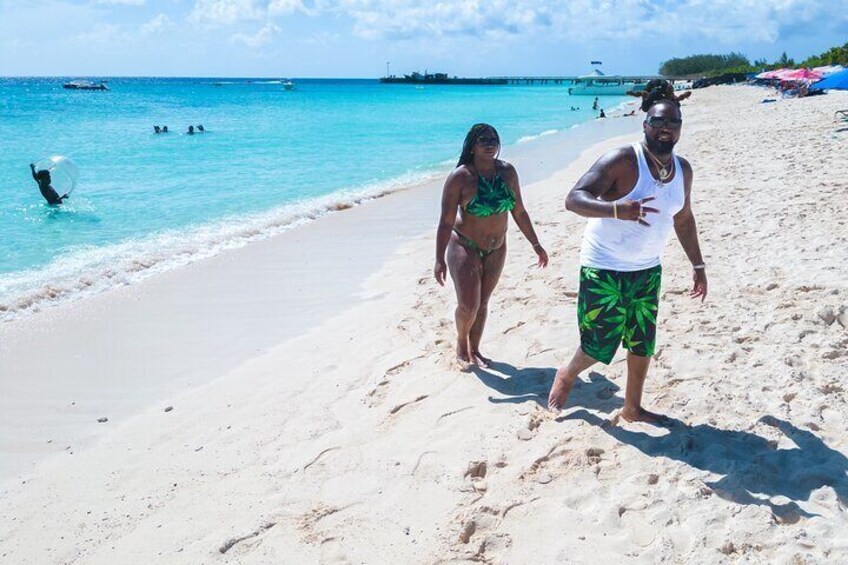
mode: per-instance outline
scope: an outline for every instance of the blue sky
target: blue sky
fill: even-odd
[[[848,41],[848,0],[431,0],[0,0],[0,75],[375,77],[385,74],[388,60],[394,74],[426,69],[467,76],[508,75],[565,75],[586,73],[590,60],[602,60],[607,73],[653,74],[664,59],[698,53],[744,52],[751,60],[763,57],[773,61],[784,50],[797,61]]]

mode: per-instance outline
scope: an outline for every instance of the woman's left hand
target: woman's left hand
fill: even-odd
[[[538,259],[537,266],[543,268],[547,267],[549,259],[547,253],[541,245],[537,245],[533,247],[537,255]]]

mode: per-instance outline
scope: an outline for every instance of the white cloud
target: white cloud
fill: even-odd
[[[307,7],[302,0],[270,0],[267,7],[268,15],[272,17],[277,16],[285,16],[297,12],[301,12],[309,14],[316,14],[318,13],[316,9]]]
[[[173,22],[165,13],[160,13],[149,21],[142,25],[140,29],[141,33],[147,35],[159,34],[175,26]]]
[[[307,13],[331,12],[349,17],[354,21],[354,33],[366,39],[399,39],[469,37],[578,39],[584,41],[635,39],[666,36],[681,39],[700,37],[728,44],[743,41],[775,42],[783,30],[838,20],[848,24],[848,0],[679,0],[675,2],[660,2],[645,0],[456,0],[449,1],[416,0],[316,0],[312,8],[301,10]],[[289,6],[302,5],[301,0],[273,0],[279,4]]]
[[[77,35],[73,38],[82,43],[90,44],[95,43],[101,44],[106,43],[115,43],[123,39],[125,36],[120,26],[113,24],[105,24],[101,23],[96,25],[89,31]]]
[[[94,0],[94,4],[119,5],[128,5],[139,6],[145,4],[145,0]]]
[[[262,46],[272,42],[274,38],[281,32],[280,28],[272,22],[268,21],[255,35],[250,35],[239,33],[232,35],[230,39],[231,43],[240,43],[253,48]]]
[[[354,34],[370,40],[395,39],[449,40],[453,38],[486,38],[501,40],[529,38],[589,42],[666,37],[677,40],[703,39],[729,45],[742,42],[775,42],[784,34],[816,25],[848,25],[848,0],[678,0],[674,2],[650,0],[215,0],[196,0],[188,21],[214,25],[230,25],[246,21],[274,20],[295,14],[339,16],[352,20]],[[143,0],[99,0],[115,2],[135,2]]]
[[[187,19],[193,23],[216,25],[228,25],[247,20],[260,20],[266,17],[267,7],[264,2],[260,2],[256,0],[197,0]]]

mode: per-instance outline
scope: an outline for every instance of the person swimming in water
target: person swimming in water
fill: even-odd
[[[188,127],[187,134],[190,135],[194,135],[195,131],[194,132],[194,127],[193,125],[189,125]]]
[[[60,197],[51,185],[52,179],[48,170],[41,170],[36,172],[35,165],[31,163],[30,166],[33,178],[38,184],[39,189],[42,195],[50,205],[60,205],[64,199],[68,198],[68,193]]]
[[[202,124],[198,124],[197,129],[198,132],[201,133],[205,133],[206,130]]]

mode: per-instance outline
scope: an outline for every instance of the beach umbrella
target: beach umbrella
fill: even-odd
[[[783,68],[783,69],[768,71],[763,72],[755,76],[755,78],[760,79],[775,79],[779,78],[778,74],[786,71],[790,69]]]
[[[844,67],[841,65],[827,65],[813,68],[812,70],[817,73],[823,78],[830,76],[830,75],[844,70]]]
[[[807,68],[800,68],[802,69],[787,70],[778,74],[778,78],[781,80],[792,81],[816,81],[822,78],[821,75]]]
[[[829,89],[848,90],[848,69],[841,71],[833,74],[824,79],[816,82],[810,86],[811,90],[825,90]]]

